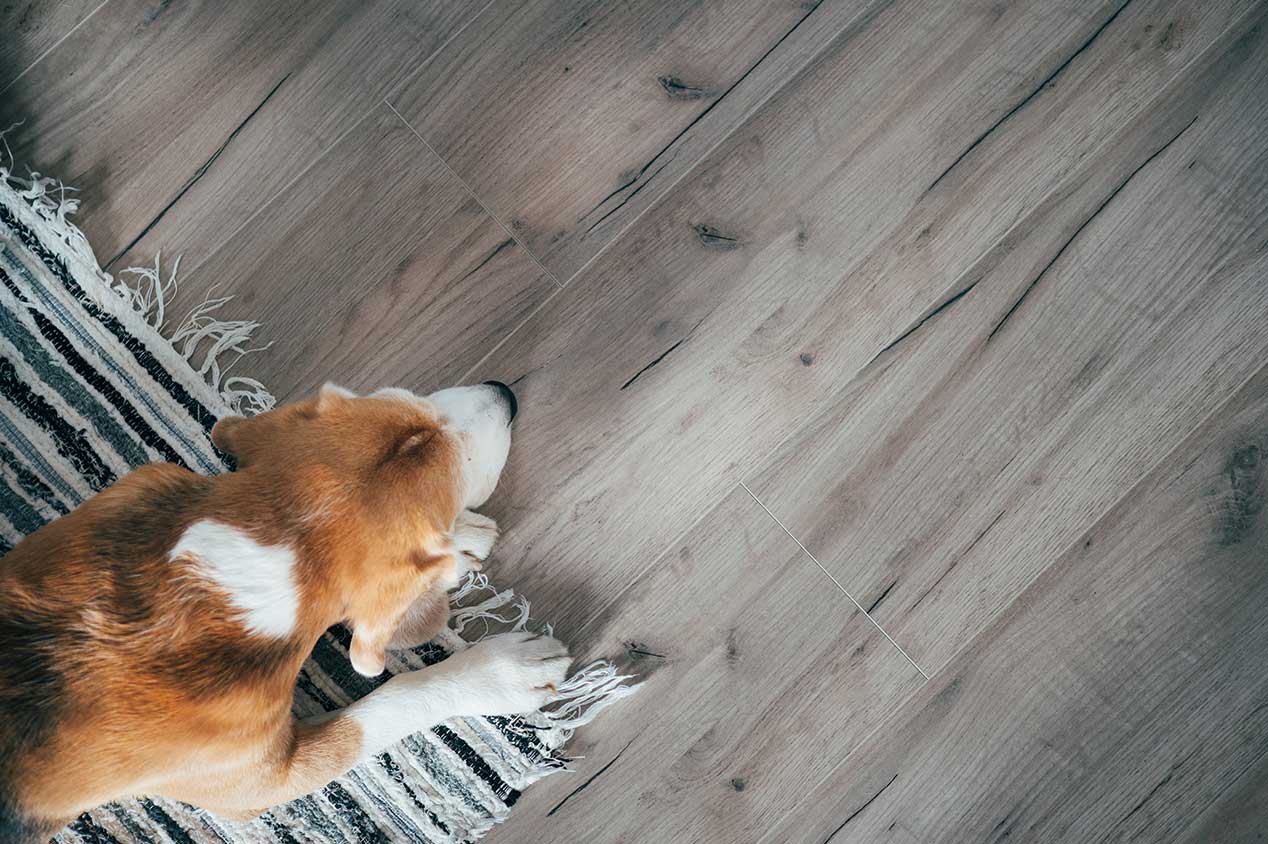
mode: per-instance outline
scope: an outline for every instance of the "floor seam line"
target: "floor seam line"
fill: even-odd
[[[746,484],[740,479],[739,484],[749,495],[801,550],[835,585],[920,674],[926,680],[932,679],[907,652],[872,616],[850,592],[823,565],[809,550]]]
[[[561,286],[549,291],[542,301],[535,307],[518,323],[513,327],[495,344],[460,376],[458,383],[463,384],[499,350],[515,336],[521,328],[529,322],[557,296],[565,290]]]
[[[410,122],[384,97],[383,102],[388,108],[409,130],[427,150],[460,185],[485,213],[517,244],[539,269],[546,276],[561,290],[564,286],[552,271],[546,267],[534,253],[522,240],[475,192],[472,188],[426,140]]]
[[[244,231],[251,223],[316,166],[347,137],[372,115],[379,105],[376,104],[364,112],[361,116],[335,138],[330,145],[317,154],[312,159],[300,172],[280,186],[270,197],[242,220],[242,222],[204,254],[202,258],[185,269],[184,275],[187,279],[192,276],[217,254]]]
[[[379,102],[372,102],[368,108],[342,132],[338,133],[331,143],[314,155],[311,161],[307,164],[294,176],[278,187],[265,202],[260,205],[226,236],[205,254],[198,262],[188,266],[185,272],[187,277],[198,270],[202,265],[242,232],[250,222],[258,216],[270,205],[305,176],[380,107]],[[393,90],[400,87],[414,73],[429,63],[470,25],[492,6],[495,0],[489,0],[484,6],[424,59],[417,68],[393,86]],[[102,0],[101,4],[81,22],[75,26],[75,30],[84,23],[111,0]],[[74,28],[63,39],[73,33]],[[9,86],[0,91],[1,95]]]
[[[103,0],[100,3],[36,58],[16,76],[0,90],[0,95],[5,93],[46,58],[98,12],[102,8],[108,4],[111,0]]]

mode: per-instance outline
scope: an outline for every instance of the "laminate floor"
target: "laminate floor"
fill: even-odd
[[[647,677],[647,688],[576,735],[577,770],[532,787],[489,842],[1246,842],[1268,840],[1268,77],[1268,3],[1252,0],[820,0],[426,0],[215,2],[21,0],[0,6],[0,121],[16,159],[80,188],[81,224],[110,270],[181,254],[181,305],[232,294],[224,315],[261,320],[268,348],[240,366],[292,400],[330,379],[360,390],[393,383],[419,390],[492,377],[513,384],[522,405],[510,467],[489,509],[506,531],[490,568],[497,581],[520,588],[581,656],[610,656]]]

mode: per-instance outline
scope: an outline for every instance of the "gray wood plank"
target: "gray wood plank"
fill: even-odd
[[[244,3],[194,2],[163,4],[142,0],[116,0],[94,15],[0,98],[0,126],[25,121],[10,139],[16,159],[78,188],[83,207],[79,220],[103,264],[148,264],[156,251],[184,252],[194,261],[203,259],[261,205],[308,166],[371,109],[388,88],[426,58],[478,10],[462,0],[442,0],[421,4],[401,0]],[[148,229],[148,235],[129,254],[114,260]]]
[[[451,384],[492,345],[556,288],[393,112],[383,103],[323,157],[314,168],[322,178],[298,182],[262,208],[238,234],[185,276],[184,305],[198,304],[209,294],[236,297],[218,313],[225,318],[255,319],[265,324],[258,336],[273,343],[234,370],[260,378],[282,399],[299,398],[331,379],[357,391],[395,384],[426,391]]]
[[[877,360],[873,368],[777,451],[750,486],[927,671],[936,670],[1021,591],[1051,560],[1179,442],[1268,355],[1268,289],[1262,284],[1268,223],[1268,43],[1262,25],[1229,33],[1233,44],[1216,66],[1233,71],[1221,85],[1200,77],[1200,101],[1188,100],[1196,115],[1138,154],[1134,176],[1086,181],[1061,202],[1082,209],[1034,236],[1057,239],[1058,248],[1033,251],[1027,241],[964,276],[968,291],[948,297],[948,306]]]
[[[389,99],[470,186],[563,283],[660,197],[698,161],[837,36],[863,24],[883,3],[872,0],[694,0],[690,2],[559,0],[500,0]]]
[[[0,5],[0,71],[0,96],[4,95],[5,89],[77,25],[102,4],[104,0],[4,0]]]
[[[957,8],[900,3],[890,7],[855,38],[838,44],[813,69],[753,118],[579,279],[550,301],[476,370],[476,375],[517,382],[523,414],[497,514],[504,527],[501,578],[534,591],[537,605],[567,632],[615,595],[667,541],[683,532],[740,477],[751,477],[767,454],[849,384],[880,350],[935,307],[984,254],[1021,245],[1026,270],[1051,260],[1063,241],[1114,188],[1191,118],[1207,89],[1184,68],[1215,65],[1229,47],[1221,37],[1242,6],[1172,3],[1163,8],[1194,21],[1182,46],[1167,52],[1155,42],[1130,50],[1144,28],[1162,18],[1158,10],[1127,11],[1084,48],[1115,9],[1017,7],[990,22]],[[1025,142],[1002,163],[994,143],[980,144],[935,191],[927,189],[973,139],[1024,95],[996,83],[1018,76],[1041,86],[1031,105],[1041,124],[1025,123]],[[590,591],[580,596],[550,587],[560,573],[584,573]],[[967,104],[950,94],[978,91],[979,127],[961,126]],[[1077,51],[1068,69],[1086,83],[1053,85],[1043,80]],[[1009,175],[962,188],[984,172]],[[1007,310],[1015,289],[1000,293],[999,314]],[[1069,27],[1059,39],[1052,30],[1059,21]]]
[[[1268,530],[1262,507],[1268,427],[1268,372],[1262,370],[1227,403],[1212,407],[1209,420],[1169,454],[1135,489],[1085,533],[981,635],[760,840],[773,842],[998,842],[1008,840],[1058,842],[1176,841],[1195,818],[1268,750],[1268,676],[1262,657],[1268,649],[1268,572],[1263,563]]]
[[[1222,844],[1259,844],[1268,840],[1268,751],[1260,759],[1250,765],[1241,777],[1216,796],[1209,806],[1197,816],[1185,834],[1177,840],[1189,844],[1208,844],[1213,841]]]
[[[576,774],[547,779],[524,794],[512,822],[490,834],[489,841],[752,841],[923,682],[920,676],[744,491],[737,488],[622,595],[621,601],[570,640],[582,655],[622,656],[628,668],[647,675],[646,687],[579,733],[570,746]],[[574,588],[586,590],[585,580],[572,580]]]

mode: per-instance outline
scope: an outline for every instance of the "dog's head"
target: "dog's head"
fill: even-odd
[[[314,398],[252,417],[226,417],[211,432],[215,446],[234,457],[240,470],[271,496],[270,508],[295,526],[293,540],[308,546],[302,551],[339,569],[321,572],[324,587],[353,627],[351,659],[355,670],[370,677],[383,672],[386,647],[407,608],[450,584],[454,561],[452,533],[459,512],[482,504],[494,490],[507,458],[517,401],[508,387],[491,381],[483,385],[451,388],[422,397],[402,389],[385,389],[363,397],[329,384]]]

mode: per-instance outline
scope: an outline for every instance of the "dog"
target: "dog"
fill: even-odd
[[[506,715],[535,710],[549,701],[571,663],[566,647],[552,638],[520,632],[494,635],[423,670],[400,674],[347,708],[308,720],[291,716],[292,692],[300,667],[324,630],[340,621],[351,627],[350,664],[363,676],[382,674],[387,647],[424,642],[447,625],[447,591],[488,555],[498,532],[495,522],[474,512],[493,492],[508,456],[517,398],[504,384],[490,382],[421,396],[396,388],[361,397],[329,384],[314,397],[252,417],[224,417],[211,430],[212,442],[236,461],[236,471],[208,478],[171,464],[145,465],[21,542],[0,563],[0,841],[39,840],[91,807],[120,798],[160,794],[239,820],[315,790],[404,737],[455,716]]]

